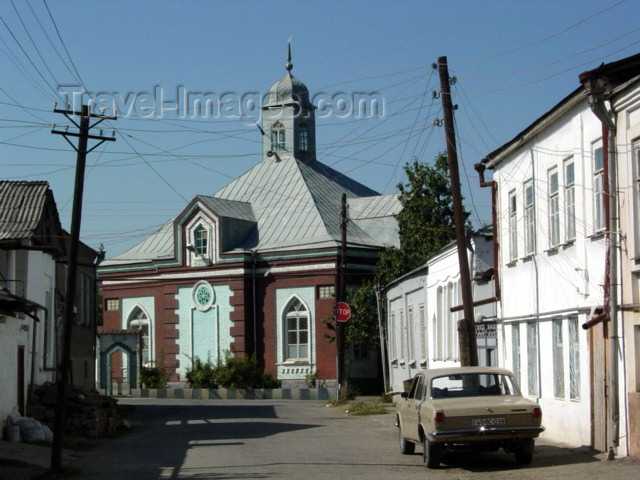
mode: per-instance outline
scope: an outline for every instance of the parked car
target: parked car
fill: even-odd
[[[535,440],[545,428],[541,425],[542,411],[538,404],[522,396],[512,373],[508,370],[489,367],[459,367],[455,368],[429,370],[414,377],[409,390],[401,394],[401,399],[397,406],[396,426],[398,427],[400,448],[403,454],[413,454],[417,443],[423,445],[423,463],[430,468],[437,467],[445,454],[463,449],[492,450],[502,448],[508,453],[514,453],[517,463],[524,465],[531,463]]]

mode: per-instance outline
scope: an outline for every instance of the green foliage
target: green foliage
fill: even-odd
[[[415,160],[410,164],[405,165],[405,171],[408,181],[405,185],[399,184],[400,199],[403,209],[397,216],[401,246],[400,253],[396,252],[390,253],[389,266],[397,266],[402,263],[401,271],[405,273],[423,264],[430,256],[455,239],[455,230],[452,201],[447,158],[445,153],[441,153],[436,156],[433,166]],[[465,211],[465,222],[470,214]]]
[[[144,384],[147,388],[156,389],[162,389],[166,387],[167,381],[160,370],[156,368],[152,368],[142,367],[140,374],[140,382]]]
[[[387,410],[384,406],[379,403],[373,403],[375,404],[360,402],[356,402],[351,404],[349,408],[345,413],[356,416],[360,416],[377,415],[386,414]]]
[[[196,357],[191,369],[186,371],[186,377],[190,388],[218,388],[218,383],[216,382],[215,367],[210,361],[204,362],[198,357]]]
[[[371,348],[379,344],[378,319],[376,297],[376,287],[386,285],[395,279],[424,264],[429,257],[455,239],[455,228],[447,158],[444,153],[439,153],[431,165],[414,160],[404,167],[407,178],[407,184],[398,184],[399,196],[403,209],[396,217],[399,229],[400,247],[391,247],[384,250],[378,259],[376,277],[364,284],[347,299],[351,307],[352,315],[345,329],[345,343]],[[470,214],[465,211],[465,222]],[[327,326],[331,329],[332,323],[327,321]]]
[[[254,356],[248,356],[239,360],[227,354],[224,360],[219,360],[215,365],[209,361],[203,362],[197,357],[194,362],[191,369],[187,371],[186,375],[188,384],[192,388],[218,388],[241,389],[264,388],[280,388],[280,383],[271,374],[262,372]]]
[[[305,380],[308,388],[325,388],[326,382],[320,378],[322,377],[317,369],[314,373],[306,375]]]
[[[346,343],[360,346],[366,349],[375,349],[379,344],[379,334],[378,317],[375,286],[374,281],[369,280],[364,282],[360,288],[349,293],[347,301],[351,308],[352,314],[350,319],[345,325],[345,333]]]

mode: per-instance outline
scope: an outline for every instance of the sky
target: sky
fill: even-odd
[[[316,115],[317,160],[383,194],[398,193],[397,184],[407,182],[403,167],[414,160],[429,163],[446,147],[443,128],[435,124],[443,117],[438,72],[432,65],[446,56],[451,80],[462,191],[475,228],[491,222],[490,191],[479,188],[473,165],[518,134],[578,87],[578,74],[640,52],[640,3],[635,0],[439,1],[233,1],[99,1],[9,0],[0,2],[0,180],[50,182],[64,229],[70,230],[77,153],[62,135],[52,134],[52,129],[74,131],[74,124],[53,108],[76,107],[91,100],[99,110],[118,119],[102,121],[91,133],[116,138],[96,147],[87,157],[82,214],[81,241],[96,249],[103,245],[108,258],[121,254],[154,232],[178,214],[195,195],[211,195],[262,160],[258,104],[273,83],[286,74],[287,44],[291,44],[293,75],[307,85],[318,109]],[[203,112],[195,108],[198,95],[206,95],[216,108]]]

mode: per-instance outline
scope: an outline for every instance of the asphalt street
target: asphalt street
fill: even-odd
[[[73,479],[109,480],[203,479],[341,479],[472,479],[596,479],[635,480],[640,477],[640,460],[627,458],[606,462],[604,455],[585,448],[572,448],[546,442],[543,435],[537,443],[532,464],[526,467],[517,466],[513,456],[500,452],[468,454],[447,458],[439,469],[427,470],[422,464],[421,447],[412,455],[402,455],[399,449],[392,407],[383,415],[361,417],[345,414],[346,407],[327,407],[324,402],[308,401],[212,400],[120,399],[120,404],[136,406],[129,419],[140,424],[133,431],[99,441],[91,448],[69,453],[70,466],[79,472]],[[0,465],[0,479],[30,479],[29,469]],[[43,450],[45,464],[50,450]]]

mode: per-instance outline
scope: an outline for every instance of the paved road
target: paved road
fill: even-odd
[[[560,479],[589,478],[627,480],[639,478],[640,462],[629,459],[608,462],[588,450],[562,448],[539,442],[531,467],[517,468],[513,456],[502,453],[478,454],[455,459],[436,470],[427,471],[422,465],[420,447],[415,455],[405,456],[398,451],[392,413],[380,416],[358,417],[345,415],[343,408],[326,408],[323,403],[308,401],[210,401],[127,399],[119,402],[138,406],[131,418],[143,424],[133,432],[104,442],[82,455],[72,466],[82,471],[82,478],[118,480],[175,479],[338,479],[392,479],[396,480],[424,478],[435,479]]]

